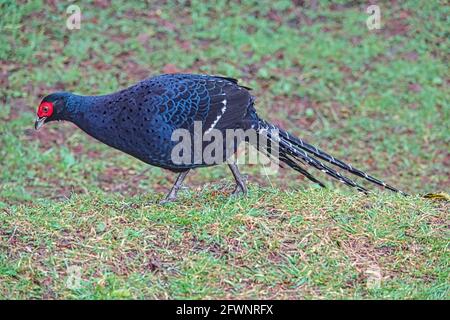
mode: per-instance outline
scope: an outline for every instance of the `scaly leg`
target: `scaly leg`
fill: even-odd
[[[228,165],[231,171],[232,172],[236,182],[236,189],[234,190],[232,195],[238,195],[239,193],[243,193],[243,195],[247,195],[248,190],[247,189],[245,182],[236,164],[234,163]]]
[[[160,202],[160,204],[164,204],[172,202],[176,200],[177,198],[177,194],[182,185],[183,182],[185,178],[190,170],[188,168],[188,170],[181,172],[178,176],[172,188],[168,194],[167,195],[165,199]]]

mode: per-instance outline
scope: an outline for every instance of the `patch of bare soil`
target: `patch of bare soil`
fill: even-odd
[[[108,167],[99,177],[99,185],[103,190],[107,191],[123,193],[129,195],[134,195],[139,193],[143,193],[146,191],[139,187],[139,182],[143,180],[148,179],[145,174],[148,170],[143,171],[145,172],[138,173],[133,170],[127,168],[113,167]]]
[[[67,141],[70,136],[77,130],[76,126],[67,122],[68,125],[64,124],[64,125],[59,124],[56,126],[47,125],[45,128],[37,131],[33,128],[34,123],[30,123],[30,128],[25,129],[24,132],[25,139],[30,142],[38,144],[39,148],[43,151],[45,151],[59,145],[64,145]]]

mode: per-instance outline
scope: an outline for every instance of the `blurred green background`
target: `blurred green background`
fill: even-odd
[[[87,95],[106,94],[126,87],[149,76],[175,72],[215,74],[238,78],[244,85],[252,87],[259,114],[343,160],[412,194],[447,191],[450,185],[449,74],[449,6],[440,1],[378,1],[381,11],[381,29],[369,31],[366,25],[368,3],[357,1],[244,0],[238,1],[78,1],[82,16],[80,31],[66,28],[68,1],[3,1],[0,6],[0,207],[4,212],[27,215],[29,209],[41,214],[37,224],[46,219],[46,212],[60,212],[65,200],[80,196],[86,201],[113,196],[118,202],[128,198],[149,201],[160,198],[170,186],[174,175],[158,168],[153,168],[95,141],[69,123],[50,124],[37,133],[33,129],[36,109],[41,99],[51,92],[64,90]],[[277,176],[263,176],[258,166],[242,166],[254,185],[269,186],[271,190],[307,190],[312,185],[292,171],[282,169]],[[214,183],[220,180],[231,181],[230,174],[224,166],[197,170],[187,178],[187,185],[200,192],[204,183]],[[3,221],[5,240],[13,234],[13,219]],[[330,187],[345,188],[329,180]],[[60,223],[69,217],[60,215]]]
[[[125,2],[93,1],[80,3],[82,17],[80,30],[67,30],[66,25],[68,3],[56,1],[29,1],[22,4],[13,1],[2,4],[0,57],[1,61],[1,183],[0,198],[7,203],[43,197],[55,197],[88,190],[113,188],[125,193],[146,192],[169,187],[172,176],[155,167],[138,178],[132,186],[120,186],[125,179],[144,170],[146,165],[94,141],[69,124],[53,124],[36,134],[32,129],[35,111],[42,97],[54,91],[63,90],[84,94],[103,94],[119,90],[147,77],[163,73],[184,72],[216,74],[239,78],[243,84],[252,87],[257,98],[256,107],[261,115],[339,157],[411,193],[447,190],[450,184],[449,161],[448,20],[449,7],[430,0],[381,3],[381,30],[368,31],[366,6],[344,1],[313,1],[314,6],[301,1],[243,1],[239,3],[220,1],[212,3],[176,1]],[[223,167],[200,170],[189,177],[191,185],[228,176]],[[297,174],[283,171],[281,177],[272,177],[272,184],[299,188],[310,183],[299,181]],[[270,182],[257,171],[244,166],[243,171],[254,173],[250,179],[266,185]]]

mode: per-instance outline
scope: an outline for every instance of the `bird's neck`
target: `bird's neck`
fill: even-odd
[[[66,112],[67,112],[64,116],[65,120],[67,120],[72,122],[79,126],[83,125],[87,118],[91,109],[95,107],[98,103],[98,97],[94,96],[84,96],[73,94],[71,94],[67,101],[66,106]]]
[[[81,129],[90,135],[96,138],[101,139],[98,136],[99,131],[98,129],[99,123],[98,118],[93,115],[98,114],[98,110],[104,108],[105,102],[108,96],[82,96],[72,94],[67,103],[66,108],[68,112],[66,119],[76,125]]]

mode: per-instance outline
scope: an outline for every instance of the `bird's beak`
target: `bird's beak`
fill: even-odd
[[[38,130],[43,126],[45,121],[48,118],[46,117],[37,117],[36,121],[35,122],[35,129]]]

